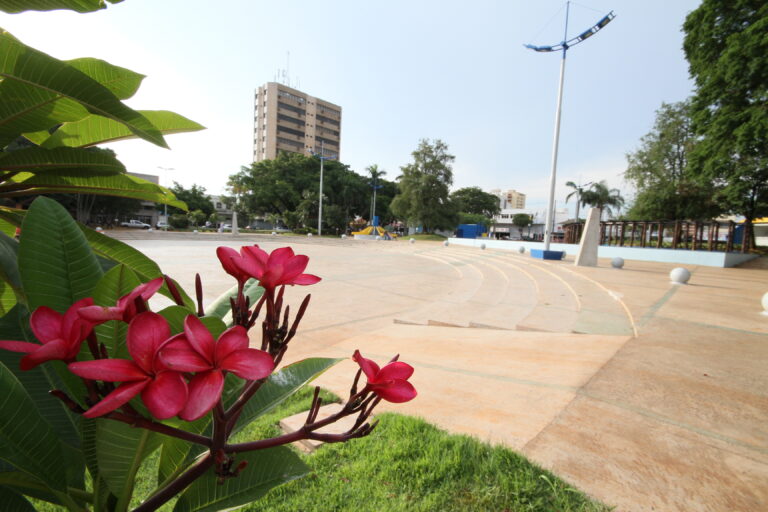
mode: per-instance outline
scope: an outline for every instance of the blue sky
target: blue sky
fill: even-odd
[[[101,12],[82,15],[67,12],[0,14],[0,25],[24,42],[58,58],[98,57],[147,75],[138,94],[127,102],[135,109],[171,109],[208,127],[204,132],[169,136],[170,152],[139,140],[112,145],[130,171],[161,175],[161,183],[200,184],[211,193],[224,193],[227,177],[249,163],[252,155],[253,90],[289,66],[291,83],[305,92],[343,106],[341,159],[359,173],[374,162],[387,171],[389,180],[397,176],[421,138],[443,139],[455,156],[454,187],[513,188],[528,194],[528,207],[541,209],[546,203],[560,54],[537,53],[524,48],[523,43],[552,44],[562,40],[565,5],[564,0],[514,1],[392,0],[385,2],[284,0],[278,1],[234,0],[218,3],[195,0],[126,0]],[[598,1],[572,2],[569,37],[583,31],[612,9],[618,17],[596,36],[569,51],[566,69],[557,194],[558,207],[563,205],[568,180],[585,182],[603,179],[632,196],[620,175],[626,168],[625,154],[638,146],[640,137],[649,131],[659,104],[682,100],[691,93],[680,28],[687,13],[699,6],[699,0]]]

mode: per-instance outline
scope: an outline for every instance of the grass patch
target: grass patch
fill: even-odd
[[[419,233],[417,234],[407,235],[403,235],[400,239],[408,239],[413,238],[418,241],[443,241],[447,238],[439,234],[423,233]]]
[[[581,492],[512,451],[501,447],[494,447],[468,436],[449,434],[422,420],[385,412],[377,417],[382,421],[370,436],[345,443],[324,445],[313,455],[300,455],[314,471],[308,476],[271,490],[265,497],[241,509],[252,512],[340,511],[371,512],[433,512],[514,511],[603,512],[611,509],[591,500]],[[312,388],[305,388],[233,438],[234,443],[280,435],[278,421],[285,417],[307,410],[311,403]],[[144,461],[137,477],[136,491],[131,504],[132,509],[156,487],[157,451]],[[323,403],[338,402],[338,397],[323,390]],[[41,511],[63,510],[53,505],[35,502]],[[173,499],[158,510],[170,512],[175,504]]]

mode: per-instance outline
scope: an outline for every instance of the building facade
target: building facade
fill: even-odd
[[[496,195],[499,199],[500,203],[500,207],[502,210],[507,209],[525,209],[526,195],[513,189],[503,192],[499,189],[490,190],[490,193]]]
[[[312,152],[338,160],[340,156],[340,140],[342,110],[340,106],[309,95],[286,85],[275,82],[268,82],[256,90],[254,100],[254,144],[253,161],[257,162],[262,160],[273,159],[282,151],[293,153],[308,154]]]

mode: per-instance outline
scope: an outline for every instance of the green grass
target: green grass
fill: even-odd
[[[509,449],[491,446],[468,436],[449,434],[422,420],[396,414],[386,413],[378,416],[380,423],[370,436],[345,443],[323,445],[313,455],[300,454],[314,472],[308,476],[273,489],[262,499],[242,509],[247,511],[292,512],[336,511],[375,512],[427,512],[518,511],[597,512],[611,509],[590,499],[552,474],[536,466]],[[232,438],[235,443],[279,435],[278,420],[308,410],[313,390],[306,388]],[[132,509],[156,487],[156,452],[145,461],[139,473]],[[323,391],[324,404],[339,400],[335,396]],[[62,510],[57,507],[37,502],[41,510]],[[165,512],[173,510],[174,499],[158,510]]]
[[[412,238],[418,241],[442,241],[446,240],[446,237],[437,234],[425,233],[417,233],[419,234],[405,235],[399,238],[406,240]]]

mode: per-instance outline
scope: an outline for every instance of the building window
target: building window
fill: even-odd
[[[306,111],[304,109],[287,104],[282,102],[278,102],[278,107],[290,111],[294,112],[302,116],[306,115]]]
[[[321,121],[337,126],[341,126],[338,120],[332,119],[321,115],[317,115],[316,118]]]
[[[277,127],[277,131],[279,132],[291,134],[303,138],[306,134],[302,131],[297,130],[278,125]]]

